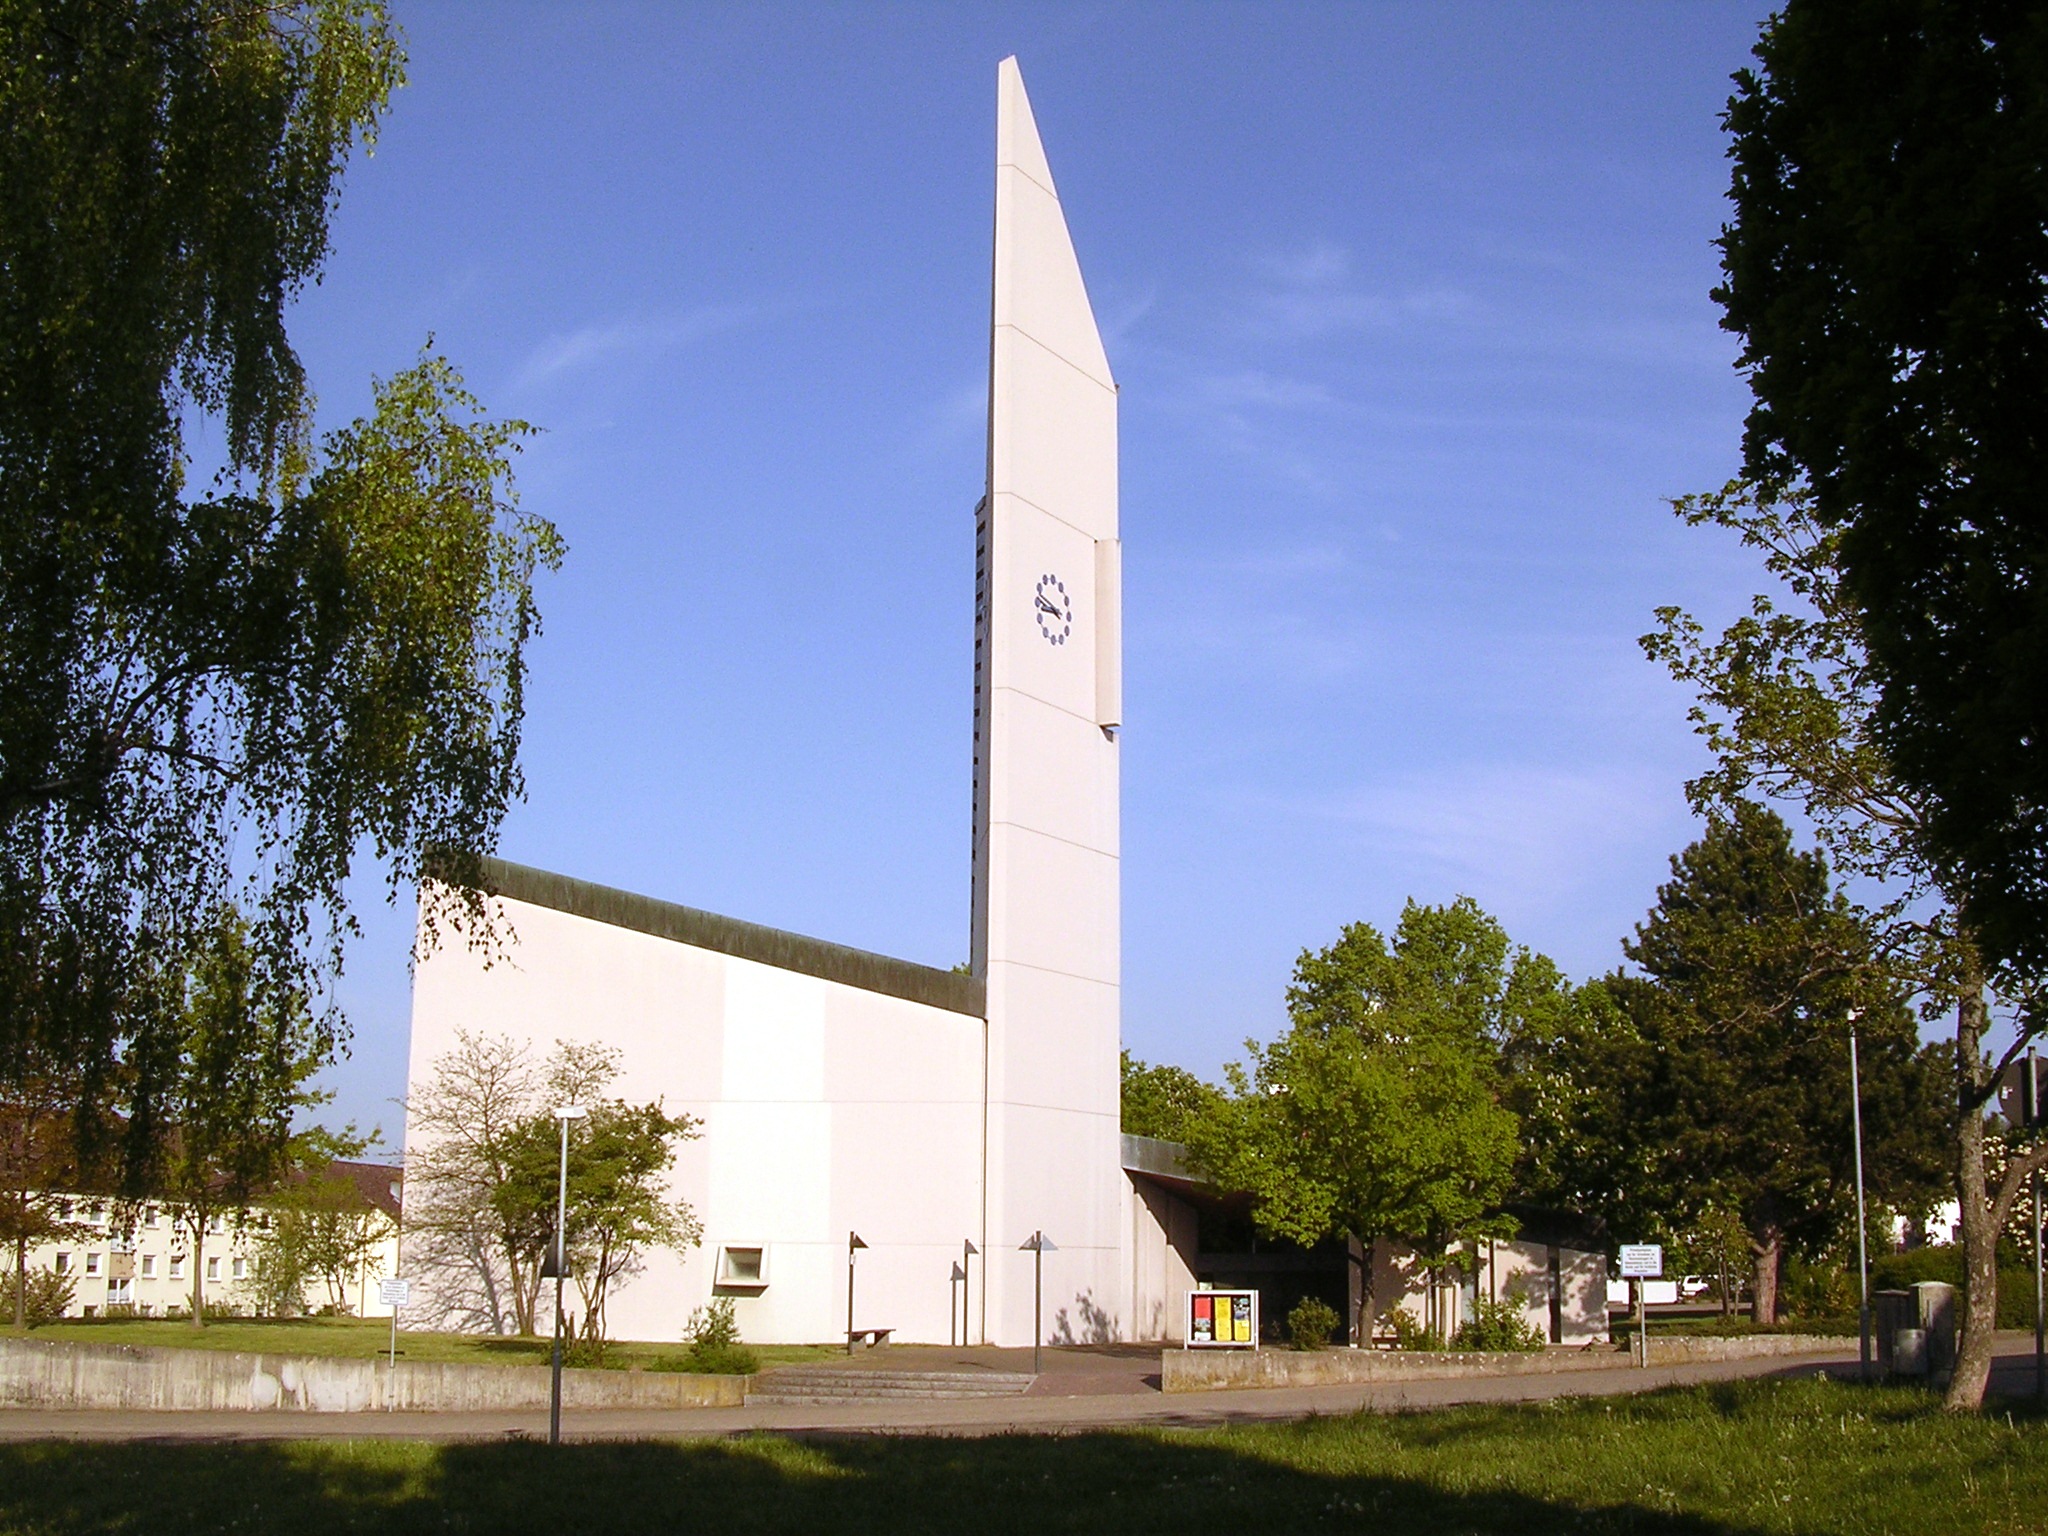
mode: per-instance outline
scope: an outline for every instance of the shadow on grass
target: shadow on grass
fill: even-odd
[[[1062,1438],[791,1440],[766,1437],[725,1442],[572,1444],[555,1451],[536,1443],[58,1444],[0,1446],[0,1530],[48,1536],[112,1532],[285,1531],[300,1536],[339,1532],[633,1533],[675,1530],[758,1532],[1190,1533],[1361,1530],[1443,1533],[1674,1533],[1678,1536],[1745,1536],[1757,1529],[1617,1500],[1571,1502],[1500,1490],[1458,1491],[1411,1477],[1306,1470],[1216,1442],[1183,1437],[1092,1434]]]

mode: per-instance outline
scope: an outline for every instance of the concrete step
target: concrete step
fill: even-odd
[[[779,1368],[756,1376],[745,1397],[748,1403],[812,1405],[854,1401],[966,1399],[1021,1395],[1036,1378],[1026,1373],[971,1371],[929,1371],[809,1366]]]

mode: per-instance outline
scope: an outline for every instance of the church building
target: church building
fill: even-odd
[[[543,1058],[558,1040],[602,1044],[621,1054],[615,1094],[696,1117],[702,1134],[681,1147],[672,1186],[704,1222],[701,1249],[657,1253],[606,1300],[609,1332],[619,1338],[676,1339],[696,1307],[729,1296],[742,1337],[757,1343],[823,1342],[865,1329],[920,1343],[1179,1341],[1188,1291],[1209,1282],[1260,1289],[1272,1328],[1292,1301],[1312,1292],[1339,1304],[1362,1344],[1392,1333],[1395,1310],[1422,1315],[1426,1265],[1389,1244],[1288,1251],[1258,1242],[1245,1200],[1191,1177],[1176,1146],[1120,1135],[1120,745],[1123,714],[1117,391],[1017,64],[999,65],[986,483],[975,509],[976,593],[973,654],[971,966],[947,972],[493,859],[485,877],[512,939],[500,960],[445,942],[417,961],[408,1076],[416,1093],[462,1032],[514,1036]],[[1509,1301],[1553,1344],[1606,1336],[1606,1258],[1598,1239],[1526,1225],[1524,1240],[1476,1249],[1436,1311],[1454,1326],[1484,1298]]]
[[[1000,64],[986,485],[976,510],[971,973],[944,972],[493,859],[487,878],[512,934],[507,964],[446,943],[420,958],[415,977],[409,1079],[417,1089],[461,1031],[513,1034],[543,1056],[557,1039],[602,1043],[622,1053],[616,1093],[698,1117],[703,1134],[682,1147],[673,1183],[705,1223],[700,1250],[658,1254],[607,1303],[616,1336],[668,1339],[713,1295],[732,1297],[742,1337],[764,1343],[839,1339],[848,1325],[849,1258],[857,1265],[852,1327],[890,1329],[898,1341],[951,1342],[964,1312],[969,1340],[1010,1346],[1034,1342],[1034,1266],[1042,1262],[1046,1337],[1098,1341],[1166,1336],[1190,1284],[1191,1221],[1174,1221],[1175,1197],[1125,1169],[1119,1127],[1120,945],[1119,732],[1122,716],[1117,391],[1015,59]],[[1043,1254],[1018,1251],[1041,1233]],[[964,1308],[954,1266],[967,1271]]]

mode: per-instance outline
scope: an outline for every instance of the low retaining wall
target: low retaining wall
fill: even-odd
[[[1161,1389],[1167,1393],[1358,1384],[1557,1373],[1624,1367],[1637,1359],[1633,1340],[1625,1353],[1618,1343],[1517,1353],[1332,1350],[1302,1352],[1280,1349],[1250,1351],[1168,1350],[1162,1353]],[[1805,1335],[1764,1335],[1738,1338],[1650,1338],[1650,1365],[1661,1366],[1828,1352],[1844,1347],[1843,1339]]]
[[[0,1408],[351,1412],[388,1409],[434,1412],[546,1409],[551,1398],[548,1367],[413,1362],[334,1358],[0,1338]],[[572,1369],[563,1371],[563,1406],[574,1409],[723,1407],[743,1405],[746,1377]]]

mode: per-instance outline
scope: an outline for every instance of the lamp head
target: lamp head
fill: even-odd
[[[568,1121],[580,1120],[587,1117],[587,1109],[580,1105],[570,1104],[556,1107],[553,1112],[553,1116],[559,1120]]]

